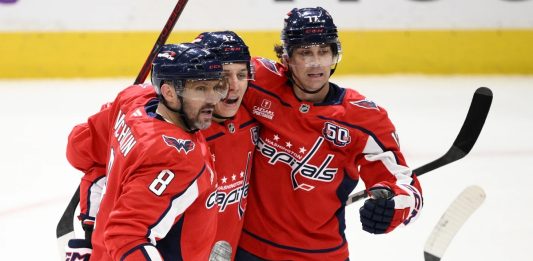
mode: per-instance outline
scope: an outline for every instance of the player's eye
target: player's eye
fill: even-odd
[[[319,54],[324,55],[328,54],[332,51],[328,48],[322,48],[319,50]]]
[[[242,81],[247,80],[248,74],[247,72],[239,72],[237,75],[237,79],[240,81]]]
[[[207,90],[207,86],[203,85],[198,85],[200,86],[196,86],[194,89],[195,91],[200,92],[206,92]]]
[[[300,56],[305,56],[309,54],[309,51],[306,49],[302,49],[304,48],[297,50],[295,53]]]

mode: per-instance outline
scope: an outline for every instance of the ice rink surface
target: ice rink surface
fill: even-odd
[[[336,77],[332,81],[358,90],[387,110],[398,131],[403,149],[410,166],[417,167],[441,156],[451,145],[460,129],[475,89],[484,86],[491,88],[494,94],[493,105],[484,128],[473,150],[463,159],[421,177],[425,199],[425,205],[421,216],[415,223],[386,235],[379,236],[368,234],[360,229],[358,209],[362,203],[356,203],[346,208],[347,234],[351,260],[423,260],[423,246],[429,234],[447,207],[462,190],[471,184],[481,186],[487,194],[485,202],[471,217],[455,237],[442,260],[531,260],[530,250],[533,240],[533,194],[530,187],[533,182],[533,77],[519,76],[506,77],[492,76],[447,77],[407,76]],[[64,156],[68,133],[75,124],[85,121],[88,116],[97,111],[104,102],[112,100],[118,91],[127,86],[133,79],[104,79],[100,80],[50,80],[0,81],[0,109],[3,123],[0,132],[0,176],[0,260],[60,260],[56,250],[55,227],[82,174],[71,167]],[[363,189],[361,182],[355,190]]]

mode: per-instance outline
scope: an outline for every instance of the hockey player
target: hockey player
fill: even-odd
[[[231,261],[234,258],[239,240],[243,224],[253,155],[258,136],[259,127],[257,121],[240,105],[247,88],[249,80],[253,78],[253,69],[250,65],[250,54],[248,48],[242,39],[236,33],[229,31],[209,32],[200,34],[193,42],[201,45],[216,54],[222,62],[224,74],[229,86],[228,97],[216,105],[213,119],[214,123],[207,129],[202,131],[207,140],[215,162],[215,167],[218,177],[218,186],[216,195],[212,194],[209,202],[218,204],[219,209],[217,234],[215,242],[220,245],[226,244],[226,248],[231,250]],[[217,251],[216,246],[213,250],[213,254]],[[230,257],[221,254],[222,257]]]
[[[87,162],[91,161],[90,155],[101,155],[101,145],[107,146],[107,182],[97,216],[92,239],[93,250],[90,260],[207,260],[215,237],[218,208],[208,207],[209,196],[216,192],[217,179],[207,144],[203,135],[198,131],[210,127],[215,105],[227,96],[228,87],[222,80],[222,65],[215,55],[195,44],[165,45],[155,59],[152,68],[152,81],[157,97],[150,85],[134,85],[123,90],[111,105],[90,117],[83,132],[77,132],[77,136],[88,147],[99,151],[89,151]],[[94,196],[89,193],[86,198]],[[78,144],[82,149],[84,144]]]
[[[282,64],[261,58],[253,58],[253,64],[256,70],[255,81],[251,83],[242,103],[262,125],[254,162],[247,211],[236,260],[348,260],[349,256],[345,233],[345,201],[361,178],[371,196],[360,210],[360,217],[364,230],[375,234],[388,233],[400,225],[410,223],[417,217],[422,205],[421,187],[416,177],[408,167],[400,149],[395,129],[384,109],[354,90],[343,88],[328,81],[341,57],[341,48],[336,27],[329,13],[321,7],[294,9],[287,14],[281,36],[282,44],[275,49]]]
[[[207,204],[211,208],[216,208],[220,211],[217,216],[218,222],[223,225],[217,227],[216,240],[216,249],[212,250],[213,255],[218,255],[228,259],[235,254],[243,222],[243,216],[246,205],[251,159],[257,138],[258,124],[240,105],[249,80],[253,77],[253,70],[250,65],[250,56],[248,48],[242,39],[232,31],[202,33],[193,41],[217,55],[218,59],[223,62],[223,75],[229,86],[228,97],[216,105],[213,118],[216,122],[207,129],[202,131],[207,139],[211,151],[216,162],[215,167],[219,180],[218,193],[210,193]],[[107,136],[87,136],[89,126],[82,124],[75,127],[70,135],[67,150],[67,156],[72,165],[85,173],[80,186],[80,202],[81,212],[80,216],[84,229],[89,232],[86,238],[91,239],[90,233],[100,202],[99,198],[105,181],[105,158],[97,148],[104,146],[107,141]],[[90,251],[90,245],[88,240],[75,239],[70,242],[79,246],[74,249],[69,249],[69,253],[81,253],[81,247],[85,246],[85,251]],[[165,244],[173,244],[164,239],[158,242],[158,246]]]

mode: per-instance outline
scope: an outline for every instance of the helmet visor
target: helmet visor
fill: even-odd
[[[215,103],[225,99],[228,93],[229,85],[226,79],[195,79],[193,80],[186,80],[185,85],[182,91],[178,93],[181,97],[193,100],[210,101]]]
[[[341,55],[339,51],[335,52],[332,48],[332,44],[316,43],[317,44],[311,43],[313,44],[308,44],[296,46],[292,48],[290,57],[289,61],[292,66],[317,67],[334,67],[341,59]]]

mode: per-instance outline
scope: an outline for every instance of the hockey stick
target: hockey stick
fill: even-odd
[[[179,0],[173,10],[164,27],[154,45],[146,60],[141,69],[134,83],[135,84],[145,83],[144,82],[150,72],[151,64],[153,60],[161,48],[166,42],[176,23],[180,16],[188,1],[189,0]]]
[[[140,71],[139,72],[134,84],[144,83],[150,71],[152,61],[162,47],[166,42],[188,1],[189,0],[179,0],[176,4],[164,27],[154,45]],[[64,251],[62,248],[67,244],[68,240],[74,237],[74,218],[76,209],[80,199],[79,192],[80,188],[79,186],[71,199],[57,225],[56,230],[56,236],[60,253]]]
[[[427,240],[424,249],[424,261],[440,261],[451,241],[461,227],[479,206],[484,202],[486,195],[483,189],[477,186],[470,186],[463,190],[459,196],[453,201],[437,223]]]
[[[79,185],[71,199],[57,225],[56,230],[56,234],[59,254],[64,254],[59,257],[65,258],[64,252],[64,248],[67,244],[70,239],[74,238],[74,218],[75,214],[80,198],[79,194],[80,189]]]
[[[471,150],[480,134],[491,106],[493,96],[492,95],[492,91],[486,87],[480,87],[475,92],[465,120],[458,135],[449,150],[441,157],[433,161],[413,170],[416,175],[420,176],[437,168],[444,166],[460,159],[467,155]],[[360,191],[349,196],[346,205],[349,205],[364,198],[368,197],[366,190],[364,191]]]

